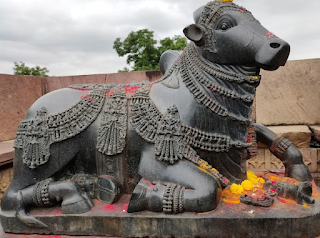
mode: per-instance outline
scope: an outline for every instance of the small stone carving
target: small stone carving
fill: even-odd
[[[111,89],[109,92],[115,91],[112,95],[108,96],[106,100],[106,105],[104,109],[98,136],[97,141],[97,147],[98,151],[107,155],[114,155],[122,152],[125,146],[125,140],[127,129],[127,100],[125,92],[123,90]]]
[[[156,135],[155,146],[155,151],[156,157],[159,161],[163,161],[172,164],[176,162],[177,160],[182,159],[181,148],[180,149],[181,139],[181,123],[179,114],[176,106],[171,106],[173,107],[167,109],[167,111],[161,119],[157,129]]]

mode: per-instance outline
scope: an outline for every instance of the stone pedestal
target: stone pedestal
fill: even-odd
[[[83,235],[118,237],[217,237],[221,238],[226,237],[252,237],[256,238],[263,237],[267,238],[278,237],[315,237],[320,235],[320,192],[314,184],[314,188],[313,196],[316,200],[315,205],[299,205],[292,201],[281,199],[275,199],[275,203],[269,208],[264,208],[241,204],[236,201],[231,199],[227,193],[223,193],[220,204],[214,212],[198,214],[194,213],[186,213],[175,215],[169,215],[160,213],[146,212],[134,213],[130,214],[126,212],[129,199],[128,195],[123,196],[117,204],[109,205],[94,200],[96,206],[88,213],[76,215],[62,215],[60,207],[54,207],[50,209],[34,209],[29,213],[48,225],[48,229],[39,229],[38,233],[46,234]],[[3,228],[5,231],[17,233],[29,233],[30,229],[21,223],[15,218],[13,213],[9,214],[2,212],[1,216]],[[1,234],[1,237],[8,238],[13,237],[6,234]]]

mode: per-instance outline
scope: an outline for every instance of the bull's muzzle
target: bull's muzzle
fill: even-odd
[[[281,66],[284,66],[288,58],[290,51],[290,45],[282,39],[273,37],[265,41],[263,45],[257,53],[255,59],[259,67],[266,70],[275,70]]]

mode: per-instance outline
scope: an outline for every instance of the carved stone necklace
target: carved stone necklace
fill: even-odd
[[[248,76],[228,71],[213,64],[202,58],[198,53],[192,44],[189,44],[186,48],[180,60],[180,71],[182,79],[186,86],[199,102],[204,105],[212,111],[220,116],[227,117],[233,120],[236,120],[246,124],[250,124],[250,119],[242,116],[236,115],[228,110],[227,108],[207,95],[205,91],[201,89],[197,82],[201,84],[213,93],[235,100],[239,100],[245,103],[252,103],[255,94],[245,93],[241,94],[238,92],[221,85],[209,79],[207,75],[219,80],[238,83],[238,84],[245,83],[253,84],[259,81],[260,77],[252,76]]]

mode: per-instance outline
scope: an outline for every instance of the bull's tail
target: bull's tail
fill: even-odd
[[[26,213],[25,204],[23,200],[22,192],[20,190],[17,195],[17,201],[16,216],[21,222],[27,226],[35,228],[48,228],[48,226],[39,220],[32,216],[30,216]]]

